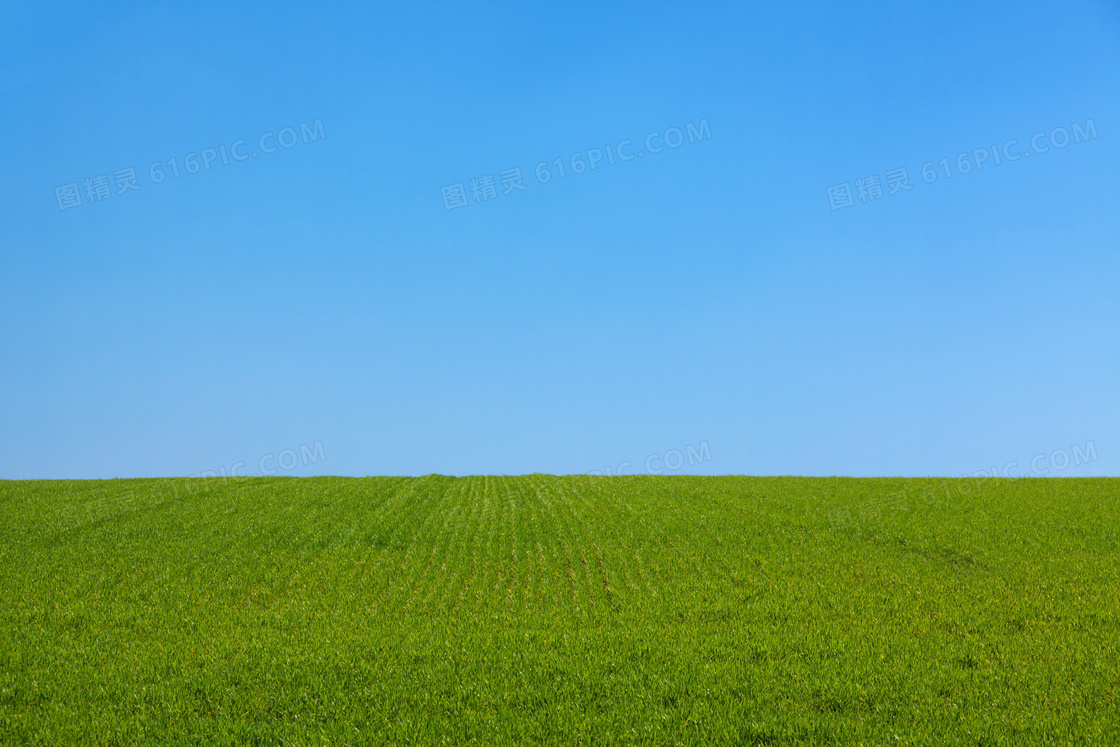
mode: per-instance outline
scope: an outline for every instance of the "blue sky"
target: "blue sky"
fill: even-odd
[[[675,4],[436,5],[338,9],[278,3],[232,8],[0,4],[0,232],[0,478],[86,478],[201,474],[238,468],[240,474],[580,473],[609,468],[643,473],[648,457],[705,446],[711,455],[675,472],[832,475],[957,475],[1016,463],[1009,473],[1059,475],[1120,475],[1120,9],[1108,2],[964,4],[898,2],[782,8]],[[319,444],[323,456],[278,469],[275,457]],[[461,184],[467,205],[448,209],[443,190]],[[524,189],[502,184],[500,174],[518,167]],[[1057,469],[1074,445],[1091,459]]]

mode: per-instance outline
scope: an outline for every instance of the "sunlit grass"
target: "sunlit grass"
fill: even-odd
[[[51,744],[639,743],[1100,744],[1120,742],[1120,479],[927,480],[690,477],[344,478],[0,482],[0,744]]]

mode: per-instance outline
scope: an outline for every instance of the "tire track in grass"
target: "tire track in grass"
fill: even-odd
[[[461,478],[458,482],[463,502],[469,511],[465,521],[465,529],[456,560],[457,572],[452,586],[448,587],[450,591],[458,590],[457,598],[451,612],[459,615],[474,583],[477,570],[477,557],[478,537],[481,530],[482,504],[474,499],[475,487],[471,481]]]
[[[664,502],[655,491],[656,479],[643,476],[628,478],[633,481],[632,485],[626,487],[634,492],[636,500],[641,500],[647,507],[647,514],[653,513],[656,520],[642,523],[649,528],[650,535],[656,539],[656,546],[652,548],[647,562],[652,585],[662,603],[662,609],[671,609],[678,608],[685,603],[681,595],[683,587],[681,580],[676,575],[681,566],[676,557],[677,551],[676,546],[668,532],[664,518],[668,511]]]
[[[505,522],[507,543],[502,552],[502,558],[508,558],[507,579],[505,593],[507,614],[518,613],[524,606],[524,579],[523,572],[519,565],[518,551],[519,547],[519,515],[520,495],[514,490],[512,478],[502,476],[500,482],[504,504],[506,508],[505,514],[507,518]]]
[[[508,612],[509,603],[503,588],[506,579],[508,575],[506,557],[504,549],[508,532],[508,527],[506,519],[507,504],[502,487],[502,477],[496,476],[487,480],[488,493],[494,501],[495,527],[494,535],[495,543],[488,555],[494,571],[493,592],[492,598],[496,613],[503,613]]]
[[[378,517],[379,522],[389,530],[372,569],[380,575],[380,583],[375,591],[376,597],[370,613],[380,612],[400,575],[389,567],[391,554],[404,545],[400,543],[409,523],[402,518],[409,514],[409,500],[421,487],[420,480],[405,482],[402,490],[394,495],[392,499],[386,502],[384,515]]]
[[[510,522],[510,498],[506,493],[504,477],[496,476],[493,480],[492,487],[497,507],[498,522],[497,531],[497,546],[494,550],[494,580],[495,602],[504,616],[510,614],[510,579],[512,571],[507,549],[513,527]]]
[[[483,576],[485,538],[487,529],[486,522],[487,505],[484,498],[485,484],[481,479],[470,479],[470,500],[476,509],[474,525],[476,529],[470,547],[471,564],[470,569],[470,581],[464,601],[468,604],[472,614],[477,615],[483,612],[479,603],[478,592],[480,585],[484,583]]]
[[[375,613],[379,610],[392,581],[391,574],[385,574],[385,567],[388,561],[388,555],[397,545],[401,528],[399,522],[393,520],[395,511],[402,505],[405,496],[414,491],[416,487],[414,483],[405,482],[374,514],[371,522],[377,527],[378,535],[373,538],[373,546],[378,549],[371,565],[370,591],[374,596],[370,612]]]
[[[633,559],[633,569],[637,579],[635,587],[635,595],[640,597],[641,590],[638,586],[644,586],[644,590],[659,600],[662,598],[658,589],[652,582],[646,570],[646,565],[641,556],[642,548],[642,543],[635,532],[635,526],[644,524],[644,521],[627,498],[626,484],[620,481],[611,483],[621,505],[626,507],[630,514],[631,520],[628,524],[628,537],[619,539],[621,547],[628,548],[627,552]]]
[[[478,518],[479,534],[472,548],[473,571],[470,592],[467,596],[467,602],[474,615],[485,615],[487,611],[484,605],[483,593],[486,588],[488,563],[487,550],[494,530],[490,513],[491,507],[486,494],[486,483],[485,478],[468,478],[472,485],[472,498],[479,507]]]
[[[445,485],[444,500],[450,520],[445,523],[444,532],[446,536],[438,574],[428,586],[422,602],[427,609],[445,611],[450,608],[449,603],[453,586],[457,578],[461,565],[463,537],[470,524],[464,518],[464,512],[470,506],[464,498],[466,487],[465,481],[455,480]]]
[[[494,476],[487,480],[487,491],[494,503],[494,543],[488,554],[490,566],[493,570],[492,598],[493,613],[499,615],[508,612],[508,601],[505,594],[504,587],[508,574],[507,563],[504,548],[509,529],[506,520],[507,504],[502,487],[502,477]]]
[[[717,506],[721,512],[715,518],[713,538],[717,544],[719,555],[719,561],[733,587],[745,593],[751,571],[744,565],[750,562],[749,551],[753,547],[747,540],[744,516],[742,509],[746,503],[738,492],[733,492],[730,489],[717,493]],[[720,531],[729,533],[731,537],[725,537]],[[737,535],[738,542],[734,541]]]
[[[371,564],[379,549],[371,532],[377,532],[375,517],[381,506],[402,488],[402,478],[382,478],[371,484],[372,490],[363,490],[364,485],[371,485],[363,480],[354,479],[342,483],[339,489],[345,497],[344,508],[341,512],[343,522],[348,522],[348,526],[342,528],[339,554],[334,564],[337,580],[337,599],[348,599],[351,614],[356,614],[366,596],[373,568]]]
[[[512,478],[507,478],[507,493],[510,497],[511,518],[510,535],[511,578],[510,593],[512,611],[521,616],[526,608],[527,600],[532,597],[528,589],[532,579],[530,561],[526,554],[523,558],[522,544],[526,531],[524,513],[527,507],[523,495]]]
[[[500,515],[500,499],[497,494],[495,477],[487,476],[482,478],[484,499],[486,508],[484,522],[489,529],[486,538],[486,544],[483,550],[483,562],[480,585],[476,587],[479,602],[487,615],[492,617],[498,613],[503,603],[497,600],[492,592],[500,590],[501,571],[498,556],[500,545],[501,520]],[[483,590],[488,590],[484,597]]]
[[[533,509],[534,534],[534,544],[537,556],[537,595],[543,605],[555,609],[559,603],[559,597],[557,588],[552,581],[558,580],[558,576],[554,576],[550,570],[544,544],[545,529],[542,523],[544,507],[541,502],[537,492],[534,488],[530,498]]]
[[[537,547],[540,559],[542,594],[552,609],[561,610],[564,605],[566,583],[560,565],[560,544],[556,539],[561,530],[550,508],[548,500],[543,493],[543,482],[541,476],[533,476],[528,484],[528,490],[532,490],[531,501],[534,507],[538,525]]]
[[[471,481],[459,478],[456,483],[456,495],[461,507],[462,518],[457,535],[455,555],[451,563],[453,571],[449,576],[445,590],[441,592],[441,596],[449,601],[451,612],[460,614],[473,584],[477,568],[474,551],[481,528],[481,507],[474,498],[474,486]]]
[[[718,549],[723,543],[712,529],[726,520],[713,512],[714,506],[709,505],[707,496],[697,489],[701,484],[696,482],[696,478],[682,476],[674,479],[687,480],[686,487],[690,500],[689,504],[693,509],[694,517],[689,517],[689,521],[700,530],[688,534],[697,560],[696,565],[708,588],[719,587],[725,588],[732,584],[732,569],[724,560]],[[699,560],[705,561],[702,565]]]
[[[620,482],[608,482],[603,489],[594,492],[600,495],[606,494],[618,513],[618,519],[609,523],[608,527],[613,539],[611,546],[615,548],[618,574],[622,583],[620,587],[622,601],[628,606],[644,601],[642,591],[651,589],[646,578],[637,549],[639,541],[633,532],[637,514],[625,499],[626,494]],[[593,492],[590,483],[582,492]],[[586,477],[588,483],[596,478]]]
[[[466,488],[465,497],[471,510],[470,519],[471,534],[464,549],[470,562],[464,566],[465,582],[460,592],[460,602],[471,617],[479,613],[476,594],[482,562],[482,551],[485,534],[484,520],[486,507],[481,497],[483,486],[481,481],[464,478]]]
[[[608,607],[613,611],[619,611],[611,578],[604,564],[602,548],[591,528],[609,528],[617,522],[617,517],[613,515],[613,505],[609,497],[600,493],[593,496],[587,491],[578,489],[576,485],[567,485],[571,499],[572,511],[588,516],[589,520],[581,523],[581,546],[590,548],[589,563],[585,565],[589,587],[593,587]]]
[[[604,582],[604,589],[616,610],[631,609],[640,600],[636,593],[635,572],[630,566],[626,550],[627,544],[620,529],[624,525],[629,526],[633,517],[620,499],[617,489],[613,488],[604,494],[599,500],[604,510],[609,510],[609,514],[599,526],[604,530],[605,536],[594,545],[598,555]],[[592,500],[592,492],[582,485],[574,485],[572,490],[577,490],[583,496],[585,501]],[[607,550],[605,563],[603,547]]]
[[[512,584],[516,583],[515,565],[510,562],[510,552],[515,531],[512,515],[513,505],[507,487],[507,477],[498,476],[492,479],[493,492],[496,502],[498,518],[497,544],[493,557],[495,569],[495,602],[500,605],[500,613],[508,616],[512,610],[512,602],[511,598]]]
[[[534,569],[529,547],[533,530],[529,513],[531,508],[526,497],[522,481],[515,478],[507,478],[507,492],[510,496],[511,506],[511,572],[514,583],[509,588],[512,595],[511,612],[518,620],[528,619],[526,615],[534,606],[533,584],[534,580]]]
[[[470,478],[474,484],[474,496],[480,507],[479,522],[481,533],[474,547],[475,571],[470,602],[476,614],[485,614],[489,611],[485,608],[483,591],[488,588],[489,553],[493,540],[493,536],[496,530],[493,524],[492,505],[487,493],[487,483],[484,477]]]
[[[552,504],[555,508],[560,525],[559,537],[562,543],[567,573],[572,594],[574,607],[572,611],[586,618],[593,608],[594,600],[586,576],[586,560],[582,553],[572,551],[576,545],[577,531],[575,527],[578,521],[567,502],[563,492],[554,481],[544,489],[552,498]]]
[[[524,546],[525,564],[525,582],[521,612],[527,614],[544,611],[544,603],[542,585],[544,581],[544,563],[543,548],[541,544],[540,507],[531,486],[522,481],[518,481],[520,504],[523,508],[526,541]]]
[[[570,519],[569,539],[581,550],[578,555],[579,569],[576,575],[581,579],[584,592],[587,599],[589,608],[599,605],[600,595],[597,591],[600,587],[597,579],[593,579],[592,561],[586,548],[592,543],[587,527],[589,522],[581,514],[577,509],[577,502],[574,491],[568,489],[564,482],[554,479],[553,486],[561,499],[559,503],[565,510]]]
[[[458,516],[459,504],[454,501],[455,484],[442,485],[437,504],[430,509],[433,517],[444,515],[444,521],[428,540],[431,547],[426,564],[413,586],[410,594],[403,607],[403,611],[407,614],[415,599],[424,591],[424,609],[431,609],[426,601],[442,579],[442,572],[437,581],[432,582],[429,589],[429,578],[438,556],[447,554],[448,543],[452,541],[454,523]],[[446,569],[446,561],[442,565]]]
[[[694,531],[674,533],[673,554],[679,559],[681,567],[687,570],[679,586],[681,592],[687,594],[687,602],[680,609],[695,610],[704,608],[702,601],[709,603],[713,601],[712,595],[722,586],[716,582],[726,574],[708,562],[706,522],[696,521],[700,515],[695,506],[696,497],[687,490],[689,478],[681,476],[673,476],[665,494],[673,498],[672,514],[677,526],[690,526]]]
[[[542,505],[547,510],[555,528],[555,535],[553,556],[558,565],[563,566],[557,577],[558,600],[569,599],[571,606],[566,609],[563,603],[556,605],[562,614],[578,613],[581,609],[581,600],[575,578],[574,564],[567,536],[570,532],[566,524],[561,518],[561,514],[556,505],[559,498],[549,490],[553,486],[540,477],[536,487]],[[563,589],[566,584],[567,594],[563,594]]]
[[[431,476],[418,479],[424,489],[417,497],[417,503],[411,506],[408,541],[404,554],[396,570],[391,601],[387,606],[398,614],[408,614],[405,603],[410,597],[419,581],[423,566],[423,547],[432,534],[434,525],[439,521],[440,515],[438,508],[439,497],[442,497],[446,479],[441,476]]]

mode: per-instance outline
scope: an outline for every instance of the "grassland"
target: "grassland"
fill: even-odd
[[[0,482],[0,744],[627,744],[1120,744],[1120,479],[947,480],[652,477],[325,478]]]

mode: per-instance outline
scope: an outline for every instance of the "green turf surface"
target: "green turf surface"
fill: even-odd
[[[535,744],[1114,744],[1120,742],[1120,479],[920,480],[690,477],[287,478],[0,482],[0,744]]]

